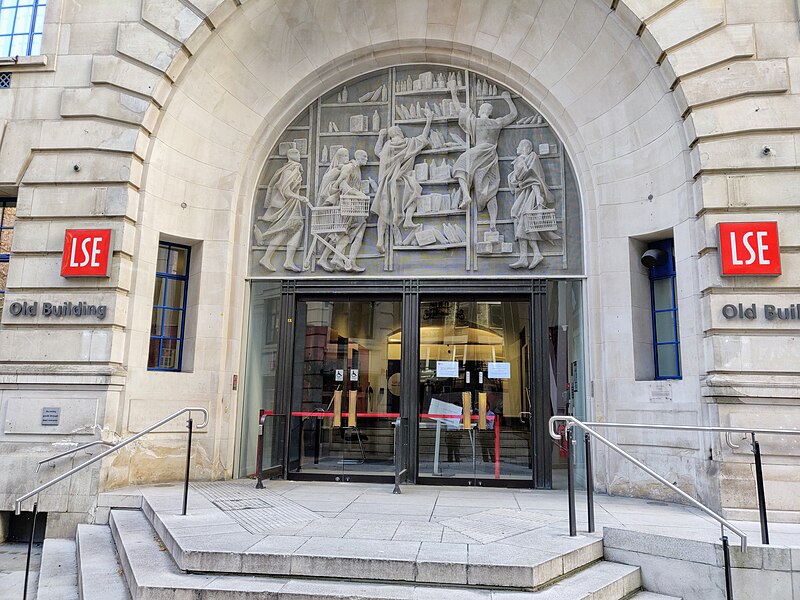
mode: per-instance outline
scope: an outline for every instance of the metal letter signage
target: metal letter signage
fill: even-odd
[[[66,230],[61,271],[62,277],[108,277],[111,263],[111,229],[101,229],[99,230]]]
[[[777,222],[747,222],[745,223],[719,223],[718,227],[722,274],[726,276],[741,275],[781,275],[780,253]]]

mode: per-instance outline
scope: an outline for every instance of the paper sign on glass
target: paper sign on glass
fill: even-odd
[[[510,379],[511,375],[510,362],[488,362],[488,377],[491,378]]]
[[[458,361],[436,361],[436,376],[441,378],[446,377],[450,378],[454,377],[458,377]]]
[[[342,369],[336,369],[335,372],[335,381],[339,382],[344,380],[344,370]]]

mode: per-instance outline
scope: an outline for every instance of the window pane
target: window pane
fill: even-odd
[[[0,34],[9,34],[13,33],[13,23],[14,21],[15,11],[12,7],[12,9],[4,9],[0,10]]]
[[[178,340],[173,340],[163,339],[161,346],[161,350],[159,362],[157,368],[174,370],[178,368],[178,363],[180,343]]]
[[[185,282],[171,279],[166,281],[167,289],[166,299],[164,303],[165,306],[176,308],[181,308],[184,306],[183,302],[184,298]]]
[[[177,310],[154,308],[152,312],[151,332],[151,336],[174,337],[180,337],[181,318],[183,314],[181,310]]]
[[[156,277],[153,301],[154,306],[159,306],[163,305],[164,297],[164,288],[166,284],[166,280],[161,277]]]
[[[2,2],[0,5],[4,8],[9,7],[13,10],[19,3],[19,0],[2,0]]]
[[[150,339],[149,353],[148,356],[148,369],[153,369],[158,368],[158,361],[160,346],[160,338]]]
[[[653,298],[654,308],[657,310],[673,308],[672,283],[673,279],[669,278],[654,280],[653,283]]]
[[[658,376],[662,378],[669,377],[675,378],[679,377],[678,366],[678,345],[674,344],[657,345]]]
[[[4,292],[6,288],[7,280],[9,264],[10,263],[6,262],[0,261],[0,292]]]
[[[10,50],[10,56],[27,55],[28,35],[13,35],[12,42]]]
[[[163,310],[161,309],[154,308],[152,312],[152,318],[150,336],[161,336],[161,328],[163,317]]]
[[[157,272],[164,273],[166,272],[167,266],[168,249],[163,246],[159,246],[157,262],[156,269]]]
[[[41,34],[37,34],[33,36],[33,40],[31,48],[31,55],[36,55],[41,54],[41,50],[42,36]]]
[[[0,254],[7,254],[11,252],[12,233],[12,229],[0,229]]]
[[[667,312],[663,312],[655,313],[656,335],[656,343],[670,342],[677,341],[675,338],[675,313],[671,311]]]
[[[44,7],[41,7],[37,10],[35,22],[33,30],[35,32],[41,33],[43,30],[44,21],[45,13],[46,12]]]
[[[172,247],[170,253],[170,259],[169,264],[170,274],[179,275],[186,275],[187,249]]]
[[[162,335],[168,337],[180,337],[180,328],[181,318],[183,313],[179,310],[173,310],[165,309],[163,312],[164,327]]]
[[[33,14],[32,8],[18,8],[14,26],[14,33],[21,34],[26,34],[30,32],[31,25]]]
[[[6,205],[2,210],[2,216],[0,216],[0,224],[4,227],[13,227],[15,223],[16,211],[16,205]]]

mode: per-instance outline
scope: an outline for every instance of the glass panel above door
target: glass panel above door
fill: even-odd
[[[530,307],[527,301],[455,301],[422,302],[420,307],[419,422],[419,479],[450,479],[479,484],[485,481],[510,480],[532,481],[532,449],[530,379]]]

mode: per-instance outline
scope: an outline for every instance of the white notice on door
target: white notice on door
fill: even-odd
[[[339,382],[344,381],[344,370],[342,369],[336,369],[335,372],[335,381]]]
[[[357,369],[350,369],[350,381],[353,382],[357,382],[359,379],[359,370]]]
[[[458,377],[458,361],[436,361],[436,376],[440,378],[449,378]]]
[[[510,379],[511,377],[510,362],[488,362],[488,377],[491,378]]]

